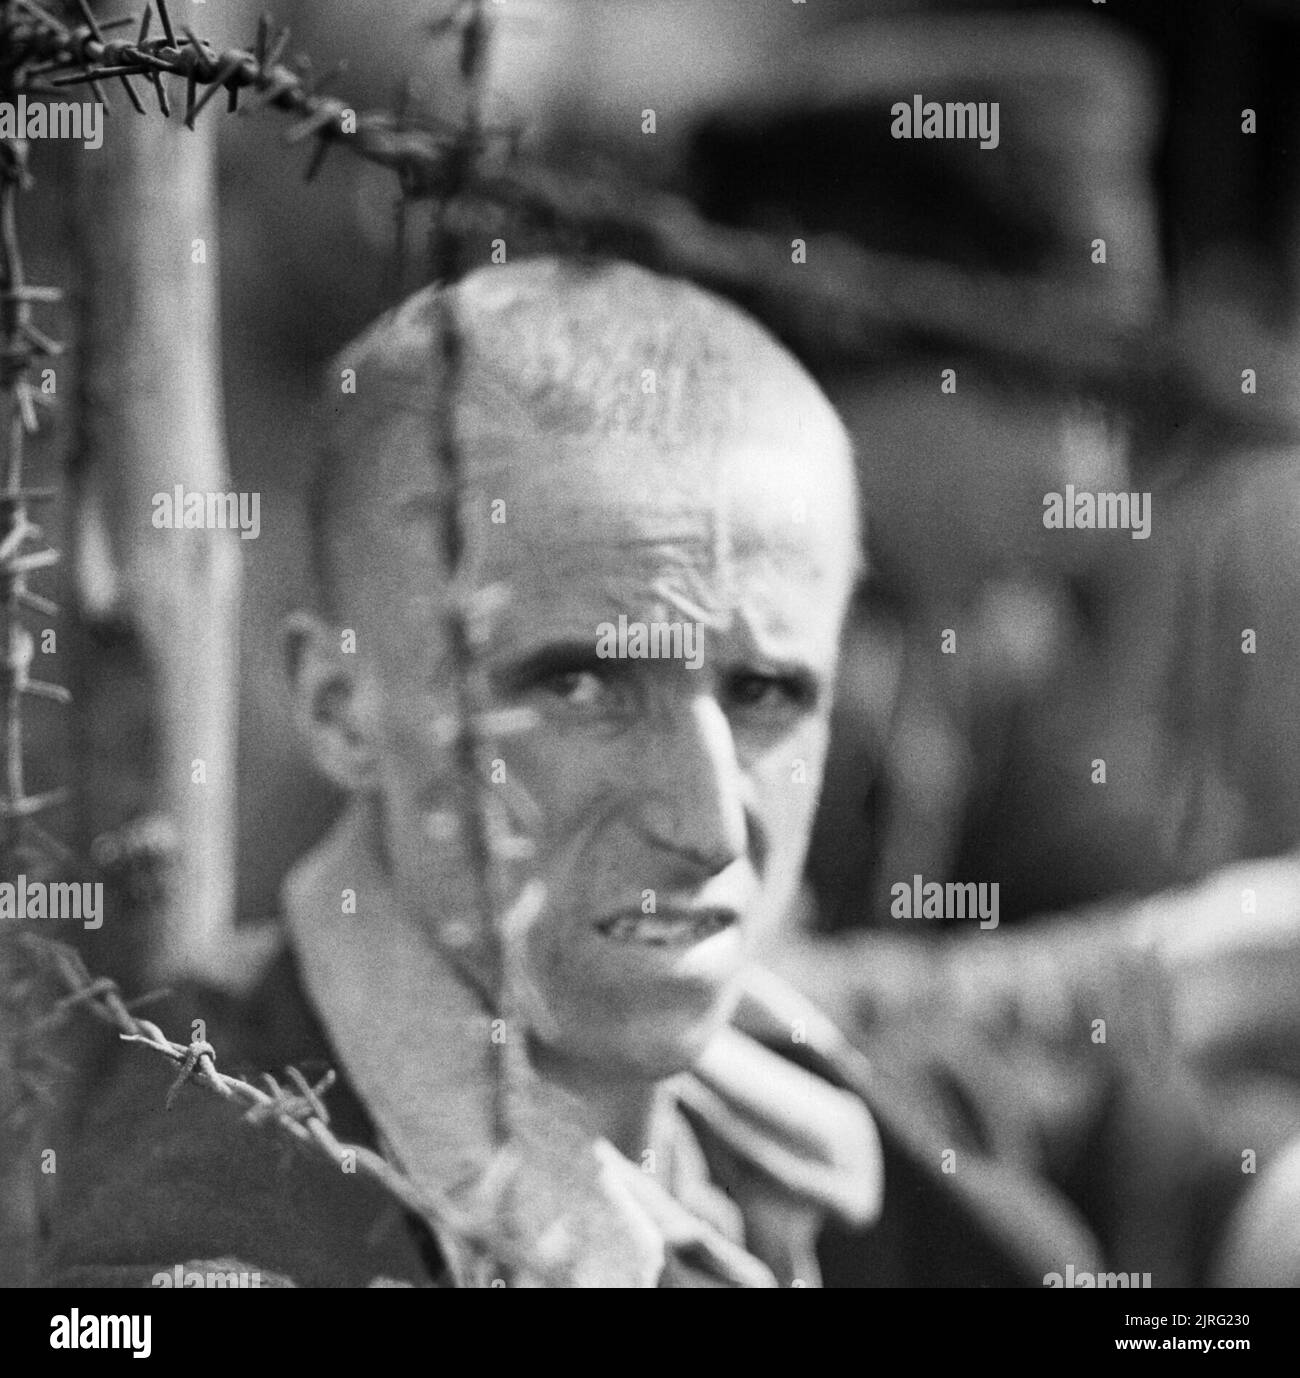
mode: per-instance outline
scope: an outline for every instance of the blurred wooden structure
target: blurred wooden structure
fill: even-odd
[[[216,961],[232,920],[236,682],[239,638],[239,535],[231,530],[155,528],[153,497],[182,484],[188,493],[228,491],[221,402],[218,312],[219,249],[214,191],[213,128],[208,122],[186,131],[178,120],[136,119],[124,111],[99,151],[78,161],[74,249],[81,279],[78,328],[78,430],[72,466],[76,520],[74,560],[79,611],[86,619],[124,621],[138,637],[147,660],[159,755],[151,765],[157,811],[173,823],[179,838],[161,903],[149,908],[148,930],[118,935],[130,952],[124,969],[147,981],[205,968]]]

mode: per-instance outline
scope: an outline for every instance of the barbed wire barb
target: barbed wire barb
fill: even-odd
[[[401,1206],[431,1227],[477,1247],[504,1265],[559,1284],[562,1280],[553,1267],[525,1250],[514,1240],[443,1195],[419,1186],[379,1153],[363,1145],[342,1142],[332,1133],[323,1097],[337,1082],[333,1068],[313,1085],[295,1066],[284,1069],[293,1091],[286,1091],[269,1072],[260,1075],[267,1090],[217,1069],[215,1047],[204,1039],[181,1044],[168,1039],[158,1025],[135,1014],[132,1007],[163,998],[159,991],[128,1004],[115,980],[92,977],[79,953],[65,943],[32,934],[22,934],[18,941],[39,965],[59,980],[67,994],[50,1013],[60,1022],[78,1010],[113,1028],[121,1039],[171,1061],[178,1071],[166,1094],[166,1108],[171,1109],[185,1086],[193,1085],[241,1107],[246,1122],[273,1128],[298,1146],[373,1181]],[[55,1024],[48,1022],[28,1029],[28,1037],[48,1034]]]

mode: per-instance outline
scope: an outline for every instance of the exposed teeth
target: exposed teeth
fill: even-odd
[[[616,941],[664,946],[694,942],[721,930],[727,926],[726,918],[716,913],[708,913],[695,918],[660,915],[622,915],[600,925],[600,931],[606,936]]]

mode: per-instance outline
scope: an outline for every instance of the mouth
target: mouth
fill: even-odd
[[[703,941],[735,925],[740,920],[737,912],[728,908],[709,907],[694,909],[665,909],[652,914],[644,914],[637,911],[622,911],[598,921],[595,926],[597,933],[613,942],[661,948],[687,947]]]

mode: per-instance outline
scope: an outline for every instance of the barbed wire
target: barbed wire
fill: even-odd
[[[291,33],[286,26],[274,34],[269,16],[260,18],[253,47],[217,49],[186,24],[175,29],[165,0],[150,0],[138,22],[131,15],[99,22],[83,0],[75,0],[84,22],[70,27],[33,0],[12,0],[0,25],[0,68],[17,91],[60,95],[69,87],[86,83],[110,111],[103,82],[119,81],[139,114],[145,110],[132,79],[150,84],[164,118],[172,112],[163,76],[179,77],[185,81],[184,123],[189,127],[223,89],[227,94],[227,111],[239,110],[241,93],[251,93],[244,109],[272,108],[300,117],[287,133],[289,142],[318,141],[308,172],[314,176],[331,144],[345,141],[362,156],[397,170],[406,196],[443,196],[455,179],[465,150],[465,127],[428,118],[419,126],[403,126],[390,112],[357,112],[345,102],[321,91],[340,69],[315,76],[301,58],[294,64],[282,61]],[[481,48],[481,18],[462,25],[462,52]],[[483,137],[518,139],[517,128],[482,128]],[[109,38],[109,31],[139,24],[135,40]],[[163,33],[150,37],[155,4]]]
[[[58,357],[63,347],[38,328],[32,319],[33,304],[60,301],[59,289],[30,285],[25,278],[17,230],[16,204],[18,192],[27,185],[26,148],[21,141],[5,139],[0,145],[0,450],[4,454],[0,492],[0,735],[3,739],[4,776],[0,802],[0,828],[5,856],[15,855],[25,820],[66,800],[66,789],[31,795],[26,792],[21,709],[24,697],[31,696],[66,703],[71,699],[66,688],[31,677],[36,642],[22,620],[24,610],[54,616],[58,605],[28,588],[28,576],[56,565],[61,557],[43,541],[40,527],[30,518],[30,505],[54,499],[58,490],[32,487],[24,484],[25,441],[38,430],[37,406],[40,395],[32,385],[31,374],[40,359]],[[0,71],[0,94],[12,91]],[[54,840],[35,830],[48,845]]]
[[[164,1098],[168,1110],[188,1083],[241,1107],[244,1121],[255,1126],[269,1126],[312,1155],[370,1179],[403,1208],[419,1217],[432,1231],[443,1230],[462,1242],[481,1248],[496,1264],[559,1281],[559,1272],[441,1194],[436,1194],[418,1185],[372,1148],[339,1140],[330,1129],[330,1117],[323,1098],[338,1079],[332,1068],[312,1085],[296,1066],[283,1069],[291,1090],[282,1086],[271,1073],[261,1073],[262,1087],[218,1070],[216,1049],[205,1039],[182,1043],[169,1039],[158,1025],[133,1011],[165,997],[158,992],[127,1002],[115,980],[93,977],[79,953],[68,944],[26,932],[17,940],[39,969],[47,974],[66,992],[54,1001],[47,1014],[30,1025],[23,1037],[38,1042],[80,1010],[116,1031],[120,1038],[169,1061],[178,1071]]]
[[[467,586],[469,551],[462,504],[467,475],[457,433],[457,411],[462,380],[462,326],[446,289],[456,275],[458,254],[446,216],[451,205],[469,184],[484,122],[484,80],[491,28],[483,0],[470,0],[461,34],[459,71],[466,90],[462,136],[448,162],[446,193],[438,202],[429,226],[428,263],[430,279],[438,285],[431,315],[430,368],[437,401],[430,418],[430,457],[449,488],[437,529],[452,591],[444,616],[448,650],[448,673],[454,692],[453,778],[457,783],[458,830],[475,884],[476,919],[469,927],[476,951],[466,973],[474,984],[487,983],[481,994],[492,1013],[508,1021],[512,1016],[504,923],[506,896],[498,838],[484,784],[497,750],[482,724],[490,720],[490,708],[477,688],[478,641],[473,631],[483,618],[474,616],[475,593]],[[509,1141],[509,1068],[502,1044],[492,1044],[492,1123],[497,1145]]]
[[[83,24],[71,27],[33,0],[0,0],[0,94],[56,91],[85,81],[103,102],[102,80],[116,78],[139,113],[146,113],[130,78],[143,76],[153,88],[163,117],[171,110],[162,75],[182,76],[186,82],[185,121],[190,127],[220,88],[229,91],[228,109],[236,109],[240,90],[254,86],[258,101],[305,117],[288,132],[291,142],[314,135],[319,142],[307,172],[314,177],[332,138],[351,138],[351,109],[318,93],[322,82],[280,62],[288,30],[271,37],[269,20],[262,18],[254,50],[216,53],[187,27],[179,44],[165,1],[157,0],[163,36],[150,40],[153,6],[145,6],[134,44],[105,38],[132,19],[97,20],[84,0],[75,0]],[[168,1058],[180,1068],[167,1098],[168,1108],[188,1081],[246,1106],[246,1120],[271,1123],[339,1166],[346,1158],[409,1210],[503,1263],[545,1277],[553,1273],[490,1225],[474,1221],[444,1198],[431,1198],[372,1149],[340,1143],[330,1132],[322,1098],[334,1073],[312,1087],[295,1068],[287,1069],[293,1095],[265,1073],[263,1089],[217,1071],[211,1044],[172,1042],[155,1024],[134,1016],[113,980],[93,978],[74,948],[19,931],[16,946],[56,976],[68,992],[35,1017],[24,999],[25,1022],[10,1060],[20,1085],[17,1119],[34,1104],[51,1106],[50,1073],[61,1069],[41,1041],[78,1006],[116,1028],[120,1037]],[[0,555],[3,600],[6,773],[0,804],[6,827],[6,858],[13,857],[22,821],[67,797],[64,791],[31,798],[24,790],[20,696],[34,693],[67,701],[66,690],[32,680],[27,672],[35,643],[18,620],[20,605],[53,614],[56,606],[26,589],[25,574],[55,564],[57,552],[25,548],[41,534],[27,516],[26,501],[56,495],[21,489],[22,437],[35,428],[34,395],[28,374],[38,359],[59,349],[29,320],[32,300],[58,300],[58,293],[25,286],[15,224],[15,192],[27,183],[25,142],[6,139],[0,206],[0,323],[6,348],[0,390],[15,420],[5,458]],[[440,203],[430,235],[431,267],[444,280],[452,276],[454,253],[444,221],[447,205],[468,185],[478,152],[491,134],[481,117],[482,75],[489,29],[482,5],[471,3],[460,22],[460,71],[470,96],[465,126],[419,133],[442,141],[413,158],[386,116],[369,116],[357,126],[364,155],[398,168],[405,199],[436,194]],[[501,942],[493,864],[503,842],[478,789],[464,791],[460,803],[462,831],[469,840],[483,908],[477,931],[496,950]],[[450,616],[458,685],[455,745],[459,772],[471,772],[492,742],[482,737],[470,680],[473,666],[472,610],[455,607]],[[449,422],[435,436],[437,455],[455,486],[460,480],[459,460]],[[457,356],[455,322],[443,322],[435,344],[452,386]],[[498,1149],[506,1142],[504,1068],[497,1058],[494,1099]],[[464,534],[449,527],[444,534],[453,585],[463,557]],[[26,972],[15,979],[29,996],[35,980]],[[40,834],[47,845],[67,854],[56,839]]]
[[[569,235],[580,245],[594,245],[736,294],[812,357],[847,360],[877,357],[890,342],[923,338],[988,353],[1034,371],[1130,386],[1133,368],[1145,375],[1144,352],[1090,285],[1037,276],[975,273],[863,248],[839,234],[808,234],[806,259],[794,269],[788,237],[721,225],[704,218],[689,199],[624,175],[611,165],[577,171],[533,158],[522,165],[518,124],[457,123],[409,113],[404,99],[397,111],[359,110],[322,89],[340,69],[316,75],[304,60],[284,61],[290,33],[261,18],[252,46],[217,49],[187,26],[174,27],[165,0],[150,0],[139,22],[128,16],[97,22],[81,0],[82,24],[66,25],[33,0],[10,0],[0,20],[0,66],[19,90],[48,94],[86,83],[104,100],[104,82],[119,81],[138,111],[145,109],[133,81],[148,83],[164,116],[171,110],[164,78],[185,81],[184,120],[190,126],[223,89],[228,110],[274,109],[296,118],[285,135],[291,143],[315,141],[306,176],[313,177],[336,144],[396,173],[404,200],[472,198]],[[482,6],[466,0],[438,25],[459,32],[461,72],[481,71],[488,24]],[[138,28],[134,41],[109,36],[129,24]],[[151,36],[153,5],[157,5],[163,33]]]
[[[26,787],[23,702],[31,696],[67,702],[67,690],[31,677],[36,640],[24,621],[25,612],[54,616],[57,606],[28,587],[29,577],[54,567],[60,556],[47,546],[30,514],[32,505],[55,498],[57,492],[31,487],[25,476],[26,440],[38,430],[38,393],[31,384],[32,371],[41,359],[57,356],[61,347],[33,323],[33,306],[60,300],[57,289],[33,286],[26,281],[17,227],[17,196],[29,183],[25,141],[7,138],[0,142],[0,754],[4,755],[0,788],[0,876],[66,853],[59,842],[36,824],[36,815],[64,801],[66,790],[30,794]],[[0,957],[0,1139],[32,1135],[57,1102],[48,1087],[51,1077],[65,1070],[51,1048],[22,1040],[21,1034],[42,1007],[44,991],[6,945]],[[3,1261],[6,1279],[29,1282],[38,1227],[38,1182],[21,1147],[9,1144],[0,1165],[0,1226],[12,1245]],[[14,98],[13,73],[0,66],[0,101]],[[5,938],[15,925],[9,920],[0,926],[0,938]],[[0,19],[7,22],[12,10],[7,0]]]
[[[141,15],[98,20],[84,0],[74,0],[80,22],[67,22],[36,0],[0,0],[0,94],[60,94],[85,84],[108,109],[106,83],[117,84],[140,115],[148,113],[135,83],[147,85],[164,119],[172,113],[167,79],[184,81],[183,119],[189,129],[224,90],[227,111],[272,109],[290,116],[289,143],[314,144],[305,172],[310,181],[336,144],[396,174],[405,203],[434,200],[430,266],[435,280],[450,281],[456,264],[447,218],[450,207],[477,202],[568,233],[575,239],[720,288],[746,300],[811,354],[862,356],[894,334],[929,333],[1041,366],[1044,359],[1080,368],[1115,369],[1114,321],[1097,311],[1088,292],[1030,279],[996,282],[864,250],[839,237],[811,236],[807,256],[795,269],[786,238],[712,224],[685,198],[632,181],[603,167],[597,176],[518,157],[520,128],[488,123],[483,114],[483,81],[490,26],[484,0],[465,0],[445,21],[459,36],[460,73],[469,94],[465,119],[455,123],[400,112],[359,111],[324,89],[333,74],[315,75],[304,60],[285,60],[290,32],[260,18],[252,46],[218,49],[184,24],[177,31],[165,0],[150,0]],[[32,369],[60,347],[31,322],[32,304],[58,301],[58,291],[25,284],[15,225],[15,195],[27,182],[25,145],[5,139],[0,170],[0,422],[6,434],[0,508],[0,711],[5,740],[5,777],[0,809],[7,847],[24,834],[57,846],[30,818],[66,798],[66,790],[29,797],[23,782],[21,702],[31,694],[67,702],[66,690],[30,679],[34,643],[19,619],[23,608],[53,615],[56,606],[27,589],[27,576],[58,561],[27,514],[29,504],[55,495],[23,486],[23,439],[37,429]],[[212,1045],[169,1041],[156,1025],[133,1014],[113,981],[93,978],[74,949],[24,933],[18,943],[59,979],[67,993],[28,1027],[28,1048],[76,1009],[82,1007],[127,1040],[169,1060],[178,1069],[167,1103],[190,1081],[244,1108],[246,1120],[268,1124],[338,1166],[345,1156],[409,1211],[515,1267],[544,1271],[488,1225],[420,1189],[374,1150],[340,1143],[330,1130],[323,1099],[333,1077],[312,1085],[290,1068],[291,1092],[266,1075],[263,1088],[217,1071]],[[453,597],[449,625],[458,698],[455,740],[462,830],[479,883],[480,933],[492,941],[496,961],[494,1003],[507,995],[500,957],[511,918],[493,868],[509,843],[480,788],[482,759],[493,750],[476,725],[484,716],[473,692],[473,610]],[[456,322],[445,312],[436,344],[448,399],[458,363]],[[455,487],[461,476],[447,400],[434,436],[438,457]],[[464,544],[452,500],[443,539],[456,593]],[[497,1142],[506,1142],[504,1061],[496,1059]],[[1090,328],[1061,332],[1062,311],[1091,322]]]

